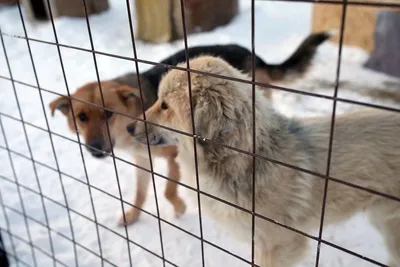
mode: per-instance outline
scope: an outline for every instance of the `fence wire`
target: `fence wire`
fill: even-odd
[[[117,266],[106,258],[99,229],[104,229],[122,238],[126,241],[130,267],[133,266],[131,255],[131,246],[136,246],[162,261],[163,265],[178,266],[165,256],[161,223],[164,223],[200,241],[202,266],[206,266],[205,261],[207,257],[204,248],[204,243],[251,266],[257,266],[255,262],[255,219],[261,219],[317,242],[315,266],[319,267],[321,244],[326,245],[361,259],[377,266],[387,265],[323,239],[324,222],[329,183],[336,183],[395,201],[400,202],[400,197],[381,192],[331,176],[331,159],[337,103],[345,103],[400,113],[400,109],[338,97],[343,42],[346,23],[346,14],[348,6],[360,6],[400,8],[400,2],[391,2],[344,0],[263,0],[267,2],[281,2],[331,4],[341,6],[342,10],[338,55],[333,96],[307,92],[291,88],[257,82],[255,78],[255,0],[251,0],[251,51],[252,75],[250,80],[239,79],[190,69],[185,8],[185,0],[180,0],[186,62],[186,68],[154,62],[138,57],[137,52],[131,12],[132,1],[126,0],[126,7],[129,23],[133,57],[127,57],[95,50],[88,13],[86,0],[82,0],[90,43],[90,49],[59,43],[58,36],[54,21],[52,1],[46,0],[55,41],[53,42],[32,38],[28,36],[20,0],[18,0],[18,10],[24,32],[22,36],[0,30],[0,37],[9,77],[0,75],[0,79],[11,82],[17,105],[19,118],[0,111],[0,126],[5,145],[0,145],[0,149],[6,151],[12,172],[12,178],[0,174],[0,180],[16,186],[21,207],[20,211],[9,205],[0,187],[0,204],[6,225],[0,225],[0,230],[10,242],[6,252],[10,260],[18,266],[38,266],[37,251],[51,258],[53,266],[69,266],[56,257],[53,236],[57,235],[73,243],[74,266],[79,266],[77,247],[100,259],[101,267],[106,265]],[[252,151],[246,151],[207,139],[201,138],[202,141],[234,150],[252,157],[252,208],[249,210],[210,194],[201,190],[198,170],[196,132],[192,105],[190,101],[192,128],[192,132],[188,133],[146,121],[146,117],[140,118],[105,107],[105,103],[97,60],[100,55],[134,62],[137,76],[141,102],[145,103],[140,78],[139,62],[154,66],[158,65],[187,72],[190,100],[192,95],[191,74],[200,74],[252,85]],[[149,159],[149,167],[141,166],[116,156],[112,148],[109,156],[113,161],[119,197],[93,185],[90,181],[82,147],[98,150],[82,142],[80,135],[76,132],[77,141],[54,132],[50,128],[42,93],[46,92],[57,96],[61,94],[42,87],[39,80],[30,43],[41,43],[56,46],[67,94],[69,99],[121,115],[131,119],[144,122],[147,139],[147,151]],[[263,86],[273,90],[282,91],[324,99],[331,100],[332,104],[327,166],[325,173],[319,173],[264,156],[256,153],[255,86]],[[318,179],[324,179],[324,190],[318,236],[312,235],[257,213],[255,209],[255,179],[256,159],[262,159],[281,166],[297,170],[314,176]],[[252,219],[251,250],[251,259],[246,259],[204,238],[202,215],[201,196],[205,196],[251,215]],[[147,124],[163,128],[192,138],[195,164],[196,187],[190,186],[154,171],[152,156],[147,133]],[[126,225],[122,235],[99,221],[93,200],[94,189],[120,202],[125,221],[124,205],[135,208],[157,220],[161,253],[153,251],[134,241],[129,236]],[[161,217],[157,196],[156,177],[174,183],[196,193],[198,204],[199,236]],[[102,105],[77,99],[71,95],[60,48],[66,48],[92,54]],[[155,214],[124,200],[122,194],[117,166],[117,162],[123,162],[151,175],[155,200],[156,210]],[[25,40],[29,54],[35,80],[35,84],[31,84],[15,79],[10,65],[7,48],[4,41],[5,37]],[[79,145],[79,151],[84,171],[85,180],[80,179],[61,170],[59,164],[52,137],[57,137]],[[39,126],[25,120],[16,89],[17,83],[38,92],[45,121],[46,127]],[[88,187],[93,219],[70,206],[64,184],[64,179],[71,179]],[[55,163],[55,167],[34,158],[26,126],[32,127],[48,134]],[[76,241],[71,214],[80,216],[94,223],[99,253],[91,248]],[[37,165],[58,173],[65,204],[46,195],[42,191]],[[24,136],[28,149],[28,156],[11,148],[7,139],[3,118],[22,123]],[[64,208],[67,212],[71,238],[50,226],[45,200]],[[21,184],[17,174],[13,156],[18,156],[31,162],[34,173],[37,189]],[[20,189],[26,190],[41,197],[40,204],[44,214],[44,222],[38,220],[26,212],[24,200]],[[50,253],[37,245],[30,231],[30,222],[34,222],[46,228],[50,247]],[[13,232],[8,216],[8,210],[22,216],[27,235],[21,236]],[[32,259],[28,262],[17,254],[17,241],[30,246]],[[112,142],[108,120],[106,124],[109,141]],[[77,122],[73,114],[73,125],[77,128]],[[145,113],[144,104],[141,111]]]

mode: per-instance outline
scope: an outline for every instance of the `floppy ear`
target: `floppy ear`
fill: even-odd
[[[202,137],[216,141],[223,142],[231,133],[233,129],[233,123],[224,114],[223,106],[217,98],[207,98],[207,100],[201,97],[195,100],[194,107],[194,119],[196,131],[196,134]],[[201,139],[197,139],[202,146],[208,143],[201,141]]]
[[[123,101],[127,103],[131,101],[139,99],[140,101],[140,93],[138,89],[125,85],[121,85],[123,86],[119,86],[116,90],[117,93],[121,99]],[[145,102],[145,99],[144,100]]]
[[[67,116],[70,109],[71,104],[69,98],[65,96],[61,96],[56,99],[52,101],[49,105],[49,106],[51,110],[51,115],[54,116],[55,110],[59,110],[66,116]]]

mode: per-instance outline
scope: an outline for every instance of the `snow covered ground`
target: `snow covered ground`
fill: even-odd
[[[2,204],[6,206],[0,213],[0,226],[2,230],[7,228],[5,213],[10,224],[15,250],[6,231],[1,231],[7,248],[32,267],[34,263],[30,246],[14,236],[29,240],[26,223],[35,246],[34,253],[38,266],[52,266],[52,259],[45,255],[52,253],[42,204],[38,185],[27,144],[22,123],[3,114],[27,121],[26,129],[42,193],[48,197],[43,200],[47,213],[57,266],[75,266],[74,248],[76,248],[78,266],[101,266],[99,245],[88,187],[84,183],[86,178],[78,145],[64,138],[52,135],[58,162],[62,175],[60,180],[48,133],[29,124],[47,128],[38,90],[19,84],[15,84],[23,119],[19,115],[11,81],[0,78],[0,115],[5,135],[0,131],[0,187]],[[132,259],[132,264],[139,267],[162,266],[161,260],[135,244],[161,256],[158,222],[154,217],[144,214],[138,223],[128,228],[129,239],[133,241],[128,251],[124,228],[117,227],[116,222],[121,213],[120,201],[92,187],[91,192],[95,209],[103,257],[105,266],[129,266],[129,252]],[[286,58],[310,31],[311,4],[300,3],[256,2],[256,52],[268,62],[278,62]],[[90,21],[95,49],[99,51],[133,57],[125,1],[111,0],[111,9],[103,14],[90,17]],[[381,238],[369,224],[364,215],[360,214],[343,224],[326,227],[323,235],[324,239],[385,264],[387,257]],[[332,95],[337,62],[337,45],[325,44],[319,50],[313,68],[304,79],[288,85],[292,88]],[[161,226],[165,256],[169,261],[179,266],[201,266],[200,241],[163,222]],[[189,45],[225,43],[237,43],[250,48],[250,1],[242,0],[241,12],[229,26],[219,28],[212,32],[193,35],[188,38]],[[56,47],[42,43],[30,42],[40,86],[58,93],[66,93],[66,86],[64,82]],[[362,69],[361,65],[368,55],[358,49],[345,47],[343,52],[341,80],[351,87],[380,87],[386,81],[393,81],[386,76]],[[326,99],[291,94],[277,91],[274,95],[275,107],[288,116],[309,116],[332,113],[332,102]],[[73,90],[84,83],[96,79],[92,54],[62,47],[61,52],[69,88]],[[3,36],[14,79],[36,85],[25,40]],[[118,188],[112,159],[96,160],[83,150],[90,184],[119,198]],[[85,19],[61,18],[55,21],[59,43],[91,49]],[[156,185],[161,217],[166,220],[199,236],[199,225],[196,205],[190,205],[186,214],[180,219],[174,218],[169,203],[163,198],[164,179],[156,179]],[[234,240],[225,232],[204,216],[203,231],[206,239],[246,259],[250,259],[250,248]],[[328,267],[351,266],[374,266],[362,260],[328,246],[322,246],[320,266]],[[169,44],[153,45],[137,41],[138,57],[146,60],[157,61],[184,47],[183,40]],[[102,79],[108,79],[135,69],[133,62],[97,55],[99,72]],[[243,262],[205,243],[205,266],[247,266]],[[24,35],[17,7],[0,9],[0,25],[3,32],[15,35]],[[130,201],[135,191],[134,168],[117,159],[118,175],[124,200]],[[46,105],[57,96],[43,91],[43,99],[51,131],[75,140],[75,135],[68,132],[65,119],[59,115],[52,119]],[[48,41],[54,41],[53,29],[50,23],[28,24],[27,30],[30,37]],[[340,97],[391,106],[395,103],[377,101],[351,90],[346,90],[345,85],[339,92]],[[316,244],[310,242],[309,253],[299,267],[314,266]],[[151,189],[144,209],[156,215],[154,193]],[[10,77],[3,52],[0,56],[0,75]],[[166,175],[166,166],[164,161],[156,159],[154,171]],[[70,215],[76,245],[70,241],[72,237],[69,219],[66,209],[60,205],[68,205],[71,210]],[[15,170],[14,176],[6,148],[5,136],[8,142]],[[353,107],[346,104],[338,103],[338,114]],[[130,160],[123,152],[117,151],[117,156]],[[139,64],[142,71],[152,66]],[[22,214],[24,210],[29,217],[26,222]],[[42,163],[50,165],[53,169],[45,168]],[[19,191],[14,181],[21,183]],[[188,192],[182,188],[181,193],[185,196]],[[94,254],[82,248],[88,247]],[[66,193],[64,198],[62,184]]]

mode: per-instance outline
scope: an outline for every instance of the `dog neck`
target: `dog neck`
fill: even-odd
[[[237,134],[237,142],[232,138],[227,145],[231,147],[224,146],[211,141],[196,139],[197,156],[198,168],[200,173],[205,173],[206,177],[210,177],[220,184],[221,189],[227,190],[232,194],[239,192],[247,197],[252,194],[252,181],[253,165],[252,148],[253,142],[252,133],[252,129],[247,129],[243,127]],[[262,119],[269,122],[256,124],[256,153],[262,157],[256,157],[256,170],[257,176],[273,171],[277,169],[276,165],[266,159],[278,160],[284,158],[282,155],[294,150],[290,149],[296,141],[296,135],[301,129],[301,124],[296,121],[287,118],[269,109],[267,113],[262,114],[268,114],[268,118]],[[193,137],[181,136],[178,147],[180,160],[189,165],[194,171],[195,163],[193,141]],[[256,183],[263,183],[264,189],[266,181],[260,181],[257,177]],[[238,148],[240,151],[232,149],[230,147]],[[289,155],[290,158],[295,155]]]

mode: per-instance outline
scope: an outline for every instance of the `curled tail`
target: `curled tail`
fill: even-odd
[[[326,31],[309,35],[298,47],[294,53],[286,60],[280,64],[266,64],[265,67],[272,81],[286,80],[288,75],[293,75],[297,78],[305,74],[310,66],[312,60],[319,45],[323,43],[327,40],[332,36],[331,32]]]

